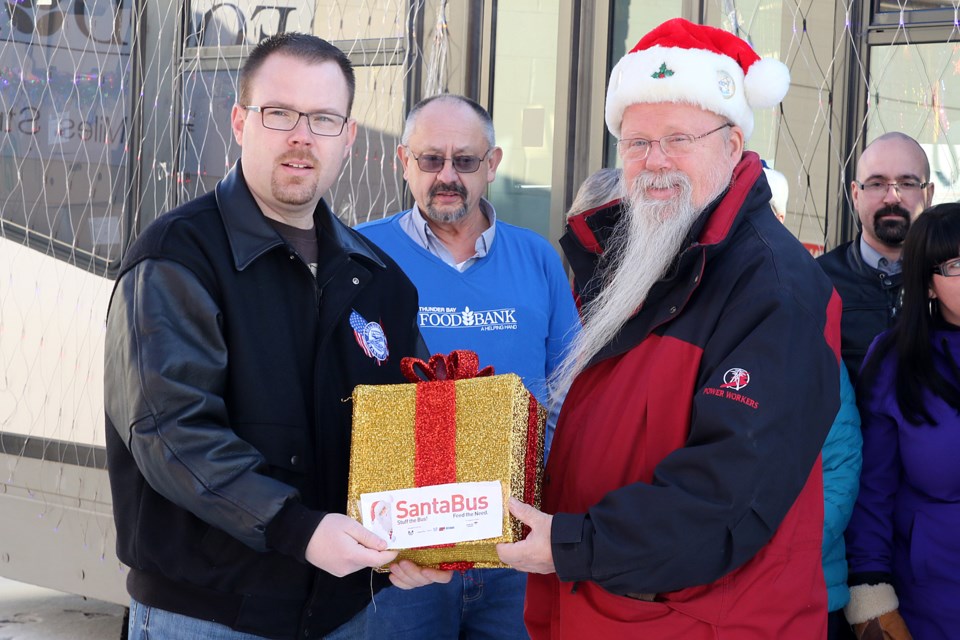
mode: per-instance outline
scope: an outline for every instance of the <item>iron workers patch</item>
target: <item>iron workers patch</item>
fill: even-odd
[[[358,344],[367,356],[375,359],[378,365],[387,360],[389,356],[387,338],[381,325],[376,322],[369,322],[356,311],[352,309],[349,320],[355,338]]]
[[[722,382],[719,387],[704,387],[703,394],[738,402],[753,409],[759,409],[759,403],[755,400],[739,392],[749,385],[750,381],[750,375],[748,371],[744,369],[735,367],[727,370],[723,375]]]

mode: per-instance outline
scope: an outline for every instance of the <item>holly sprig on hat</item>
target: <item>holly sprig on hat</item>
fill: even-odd
[[[658,71],[652,74],[652,78],[656,79],[660,79],[674,75],[673,71],[667,68],[665,63],[662,63]]]

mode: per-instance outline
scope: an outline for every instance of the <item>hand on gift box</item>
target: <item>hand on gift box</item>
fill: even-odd
[[[323,517],[308,544],[306,550],[306,560],[315,566],[337,577],[342,577],[364,568],[384,566],[396,558],[398,551],[386,551],[388,543],[353,519],[343,514],[329,513]]]
[[[406,590],[428,585],[434,583],[448,583],[452,578],[453,571],[421,567],[408,560],[403,560],[390,566],[390,579],[393,585]]]
[[[542,512],[531,506],[511,497],[508,504],[510,513],[530,528],[530,532],[524,540],[514,543],[497,543],[497,552],[501,561],[520,571],[531,573],[549,574],[555,572],[551,543],[551,532],[553,516]]]

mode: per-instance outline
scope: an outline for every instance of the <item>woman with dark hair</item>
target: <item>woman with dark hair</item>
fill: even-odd
[[[847,532],[847,549],[850,568],[851,601],[845,611],[859,638],[910,638],[911,631],[918,640],[956,639],[960,637],[960,549],[957,539],[960,528],[960,203],[947,203],[930,208],[916,219],[907,235],[903,251],[903,305],[898,325],[876,338],[863,365],[857,388],[864,442],[860,491]]]

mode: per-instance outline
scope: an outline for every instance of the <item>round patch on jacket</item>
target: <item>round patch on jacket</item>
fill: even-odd
[[[349,321],[355,338],[358,344],[367,356],[375,359],[378,365],[389,358],[389,352],[387,338],[381,325],[376,322],[369,322],[354,310],[351,310]]]
[[[722,383],[717,387],[704,387],[702,391],[703,394],[738,402],[755,410],[759,408],[759,403],[757,400],[739,392],[750,384],[750,373],[745,369],[737,367],[733,367],[724,372],[722,379]]]
[[[740,390],[744,388],[749,384],[750,378],[749,372],[741,368],[731,368],[723,375],[723,383],[720,388],[726,389],[731,388],[736,390]]]

